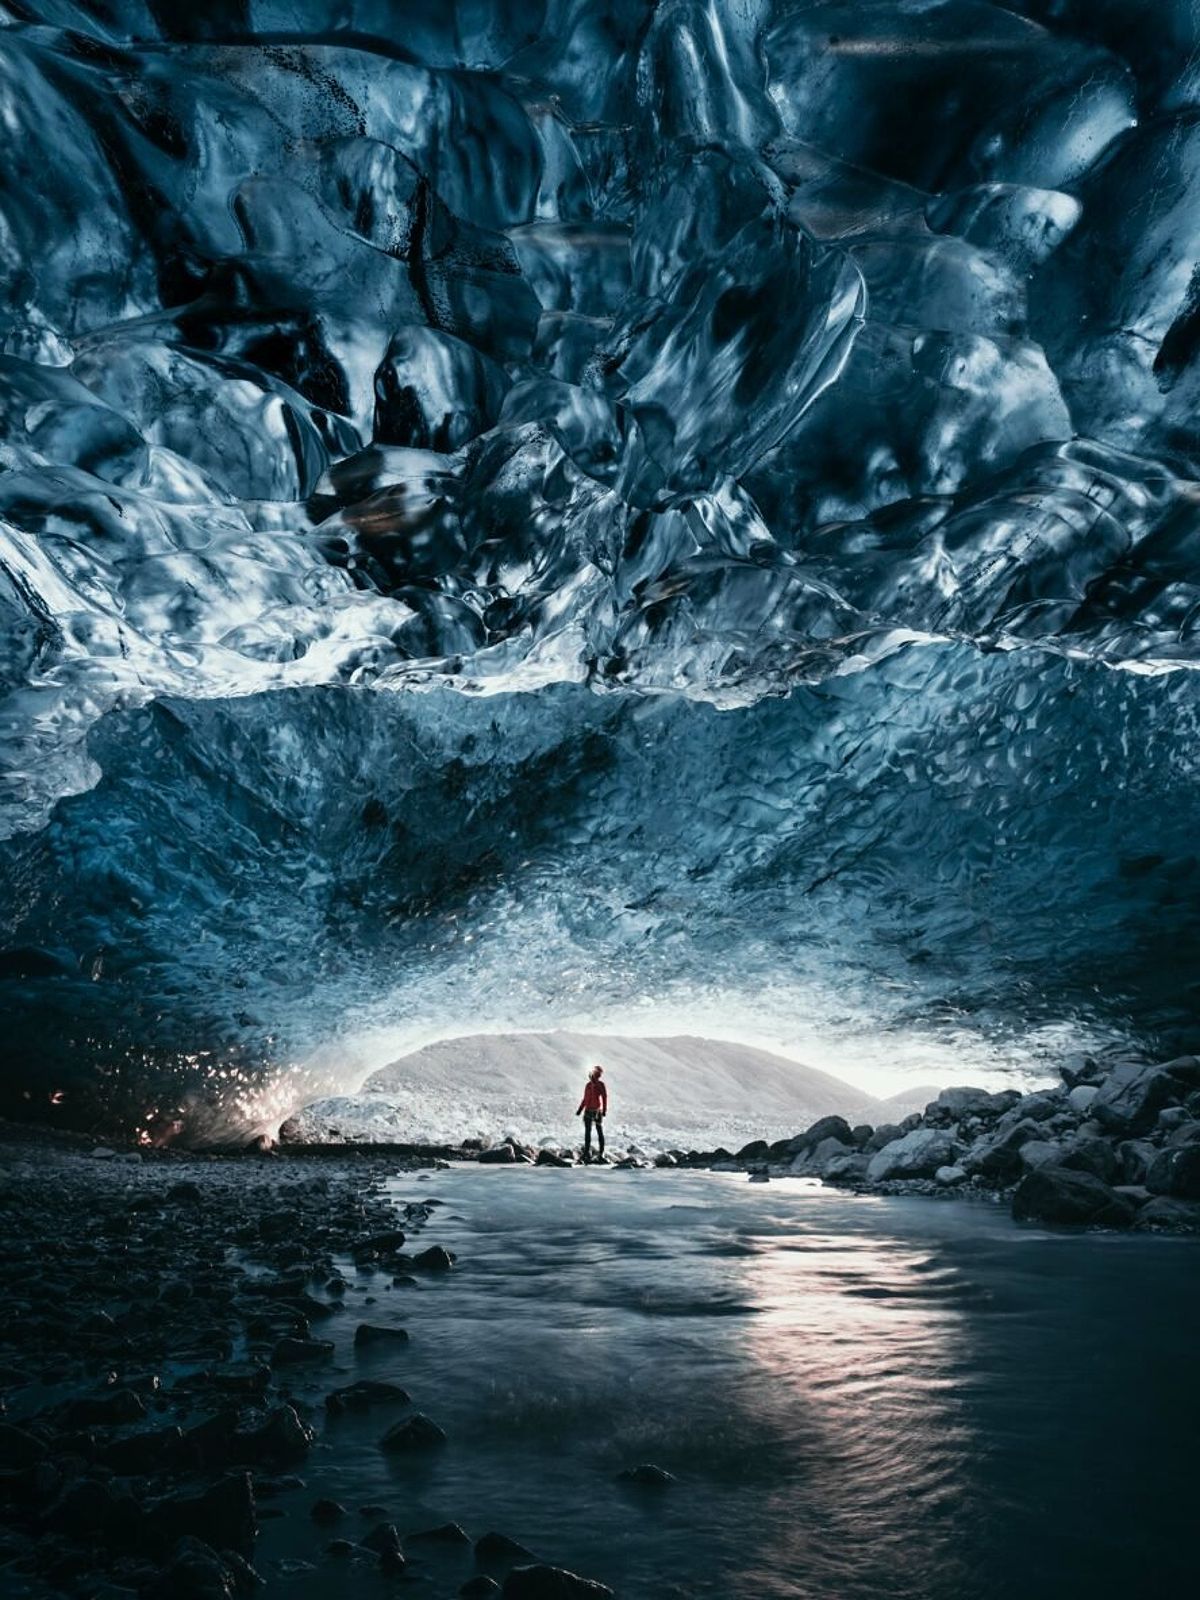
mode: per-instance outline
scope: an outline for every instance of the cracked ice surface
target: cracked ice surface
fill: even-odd
[[[186,12],[151,0],[0,4],[0,261],[0,919],[6,1095],[40,1094],[67,1069],[136,1116],[199,1085],[235,1106],[313,1050],[367,1025],[538,1025],[720,995],[781,1038],[801,1013],[863,1033],[1005,1037],[1056,1024],[1185,1039],[1195,1023],[1195,771],[1197,623],[1200,124],[1195,7],[1119,0],[777,0],[555,0],[523,5],[241,0]]]

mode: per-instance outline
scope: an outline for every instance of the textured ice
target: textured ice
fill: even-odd
[[[192,8],[132,0],[16,0],[0,9],[0,834],[4,1097],[97,1094],[141,1122],[188,1096],[289,1104],[288,1069],[364,1027],[536,1026],[718,996],[781,1038],[799,1015],[862,1031],[1001,1038],[1054,1025],[1190,1038],[1199,934],[1194,855],[1200,520],[1200,30],[1189,0],[875,0],[544,0],[544,4],[249,0]]]

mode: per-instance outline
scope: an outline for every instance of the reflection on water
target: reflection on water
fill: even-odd
[[[392,1290],[382,1275],[359,1277],[351,1314],[332,1325],[346,1374],[397,1378],[451,1436],[436,1456],[396,1461],[377,1450],[388,1415],[330,1422],[290,1515],[267,1525],[262,1555],[307,1558],[315,1570],[288,1577],[288,1594],[328,1594],[331,1562],[303,1514],[316,1494],[385,1505],[406,1534],[455,1519],[475,1535],[496,1527],[548,1559],[606,1581],[628,1600],[674,1596],[931,1600],[1164,1594],[1184,1582],[1190,1453],[1197,1415],[1190,1334],[1200,1302],[1196,1246],[1187,1241],[1034,1234],[987,1206],[857,1199],[791,1182],[751,1185],[732,1175],[459,1169],[398,1184],[400,1196],[424,1192],[445,1202],[428,1234],[461,1254],[452,1279]],[[434,1595],[452,1595],[471,1569],[469,1558],[412,1545],[413,1569]],[[354,1353],[350,1340],[359,1318],[403,1321],[413,1336],[409,1347]],[[634,1490],[614,1478],[620,1469],[649,1460],[680,1480],[666,1491]]]

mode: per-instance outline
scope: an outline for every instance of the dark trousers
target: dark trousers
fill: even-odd
[[[584,1114],[584,1153],[585,1159],[590,1158],[593,1127],[596,1134],[598,1146],[598,1155],[603,1156],[605,1149],[605,1140],[603,1126],[603,1113],[597,1110],[585,1109]]]

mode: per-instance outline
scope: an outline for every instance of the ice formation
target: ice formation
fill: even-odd
[[[9,0],[0,6],[0,259],[0,995],[4,1105],[105,1107],[151,1130],[207,1103],[220,1120],[291,1108],[290,1069],[372,1020],[425,1030],[599,1019],[633,1003],[724,994],[767,1027],[806,1010],[845,1026],[1003,1036],[1061,1022],[1143,1039],[1192,1036],[1199,932],[1196,827],[1200,269],[1200,22],[1188,0],[838,0],[227,0],[194,9],[154,0]]]

